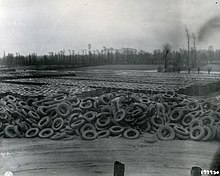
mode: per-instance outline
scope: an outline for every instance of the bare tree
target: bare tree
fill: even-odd
[[[91,46],[92,46],[89,42],[88,46],[88,50],[90,56],[91,54]]]
[[[208,48],[209,58],[209,63],[211,64],[214,59],[214,48],[211,44]]]
[[[196,67],[197,65],[197,57],[196,44],[196,36],[193,32],[192,36],[193,42],[193,49],[194,53],[193,51],[194,57],[193,65]]]
[[[187,60],[187,66],[189,67],[190,53],[190,34],[188,29],[185,25],[186,34],[187,40],[187,49],[188,53]]]
[[[167,57],[168,55],[171,51],[171,45],[169,43],[165,43],[163,46],[164,62],[164,67],[166,73],[167,70]]]
[[[69,52],[70,58],[72,54],[70,49],[68,50]]]

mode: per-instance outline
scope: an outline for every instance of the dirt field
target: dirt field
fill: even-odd
[[[139,64],[141,65],[105,65],[95,66],[85,67],[75,68],[72,70],[147,70],[156,71],[159,65],[143,65]],[[208,69],[208,68],[212,68],[211,73],[214,72],[220,72],[220,68],[219,64],[207,64],[209,65],[202,66],[200,72],[203,73],[207,73]],[[197,69],[195,68],[196,69],[192,69],[192,72],[197,72]],[[183,72],[187,72],[187,70],[185,71],[181,71]]]
[[[212,71],[219,72],[220,70],[220,65],[218,64],[209,64],[207,65],[202,67],[201,70],[203,70],[207,71],[209,69],[207,68],[212,68]]]
[[[182,176],[188,176],[192,166],[199,166],[204,169],[208,169],[213,157],[219,146],[219,142],[205,142],[183,141],[176,140],[170,141],[159,141],[155,143],[146,143],[143,137],[139,139],[132,141],[120,138],[112,138],[90,141],[83,141],[78,139],[70,141],[58,141],[34,139],[1,139],[1,156],[0,175],[3,175],[7,171],[11,171],[16,176],[39,176],[43,175],[52,176],[70,176],[74,175],[81,176],[113,176],[113,162],[116,160],[123,162],[125,165],[125,176],[156,176],[160,175],[167,176],[177,175]]]
[[[73,70],[156,70],[158,66],[159,65],[103,65],[99,66],[94,66],[86,67],[76,68]]]

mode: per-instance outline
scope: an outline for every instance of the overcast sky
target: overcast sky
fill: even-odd
[[[65,49],[73,49],[77,51],[87,47],[88,43],[92,43],[92,49],[101,49],[103,46],[116,48],[129,47],[151,51],[155,49],[161,48],[163,43],[168,42],[171,44],[173,49],[186,48],[185,25],[189,28],[190,32],[195,32],[196,36],[201,31],[206,34],[202,41],[198,43],[198,48],[204,48],[212,45],[216,48],[220,48],[220,0],[86,0],[88,1],[80,0],[0,0],[0,57],[5,49],[6,52],[18,52],[22,54],[27,54],[31,52],[36,52],[39,54],[46,54],[50,51],[56,52]],[[213,18],[218,19],[211,24],[209,28],[205,24]]]

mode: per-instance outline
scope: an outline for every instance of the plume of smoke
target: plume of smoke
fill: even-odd
[[[220,16],[216,16],[214,17],[213,17],[203,24],[199,30],[198,35],[198,40],[201,42],[206,40],[214,33],[220,31]]]

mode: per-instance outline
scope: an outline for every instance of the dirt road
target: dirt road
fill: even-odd
[[[113,176],[113,162],[117,160],[125,163],[125,176],[160,176],[158,175],[169,176],[175,175],[184,176],[188,176],[190,172],[190,168],[195,165],[200,166],[204,169],[208,169],[212,159],[218,149],[219,142],[205,142],[183,141],[176,140],[170,141],[159,141],[155,143],[146,143],[143,138],[136,140],[128,140],[120,138],[110,138],[106,139],[99,139],[92,141],[84,141],[80,139],[69,141],[57,141],[37,139],[1,139],[0,146],[1,156],[0,163],[0,175],[4,175],[5,171],[11,171],[16,176],[89,176]]]

